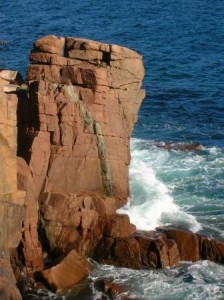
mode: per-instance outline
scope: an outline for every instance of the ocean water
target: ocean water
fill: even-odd
[[[168,224],[192,230],[213,237],[224,240],[224,57],[224,4],[222,0],[151,0],[95,1],[91,0],[73,1],[16,0],[6,1],[0,0],[0,68],[19,69],[25,78],[28,55],[34,40],[46,34],[83,37],[122,45],[135,49],[143,55],[146,72],[144,84],[147,94],[139,113],[139,117],[131,142],[131,150],[132,160],[130,170],[131,197],[127,206],[121,210],[129,214],[131,219],[139,229],[152,229],[158,226]],[[206,261],[197,263],[183,262],[178,267],[162,270],[137,271],[94,264],[94,270],[90,277],[93,281],[99,278],[109,278],[129,286],[134,294],[145,299],[171,300],[194,299],[224,299],[224,266]],[[158,142],[198,143],[203,146],[202,150],[194,152],[167,151],[154,145]],[[71,293],[63,296],[64,299],[96,299],[100,296],[92,285],[89,292],[86,296],[75,296]],[[33,299],[55,299],[53,294],[43,294]]]

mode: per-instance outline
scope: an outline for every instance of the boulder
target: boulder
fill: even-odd
[[[87,277],[91,269],[91,265],[87,259],[76,251],[72,250],[65,258],[56,265],[48,269],[44,270],[39,273],[43,280],[50,286],[52,290],[58,293],[67,289],[71,287],[79,282],[86,277]]]
[[[95,288],[101,291],[109,297],[109,299],[118,299],[118,298],[122,300],[126,299],[135,299],[137,300],[137,298],[132,298],[134,297],[131,293],[129,289],[125,286],[118,283],[113,282],[105,279],[100,279],[102,280],[97,280],[94,284]],[[130,295],[130,298],[129,297]]]
[[[43,37],[34,42],[33,47],[34,45],[34,51],[47,52],[47,53],[58,54],[63,55],[64,50],[65,40],[64,38],[58,38],[57,36],[53,35],[50,35]]]
[[[196,151],[203,150],[203,149],[202,145],[195,143],[179,143],[165,142],[161,142],[159,143],[155,143],[156,146],[160,148],[163,148],[167,150],[185,151]]]

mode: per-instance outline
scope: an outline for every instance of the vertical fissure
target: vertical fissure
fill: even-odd
[[[113,194],[113,190],[110,165],[108,158],[107,147],[105,139],[102,133],[102,130],[100,125],[97,121],[92,118],[91,114],[85,107],[83,103],[79,102],[80,104],[80,113],[83,119],[84,123],[84,127],[88,129],[89,132],[94,134],[96,137],[96,144],[98,152],[98,157],[100,161],[101,173],[102,180],[105,194],[108,196],[112,196]]]

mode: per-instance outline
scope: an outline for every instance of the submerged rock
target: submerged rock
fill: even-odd
[[[203,150],[203,149],[202,145],[195,143],[181,143],[163,142],[162,142],[155,143],[155,145],[160,148],[163,148],[167,150],[185,151],[196,151]]]
[[[103,292],[104,293],[100,299],[118,299],[122,300],[129,299],[140,300],[140,298],[138,298],[132,294],[129,288],[121,284],[110,281],[105,279],[100,279],[102,280],[97,280],[94,284],[95,288],[98,290]],[[105,296],[106,294],[106,298]]]

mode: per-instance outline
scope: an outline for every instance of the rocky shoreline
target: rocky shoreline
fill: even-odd
[[[132,50],[123,47],[77,38],[61,38],[52,35],[41,38],[35,42],[30,54],[30,64],[27,70],[27,77],[24,82],[17,71],[0,70],[0,163],[2,171],[0,175],[0,220],[1,224],[0,247],[0,299],[22,299],[16,285],[25,279],[32,282],[41,280],[54,291],[60,292],[74,285],[87,276],[91,270],[91,266],[87,259],[89,257],[101,263],[131,268],[159,268],[176,265],[181,260],[197,261],[203,258],[224,264],[224,243],[206,238],[190,232],[173,228],[160,228],[151,232],[137,231],[127,215],[116,213],[116,209],[122,207],[127,201],[129,194],[130,139],[141,103],[146,93],[141,85],[145,73],[141,55]]]

